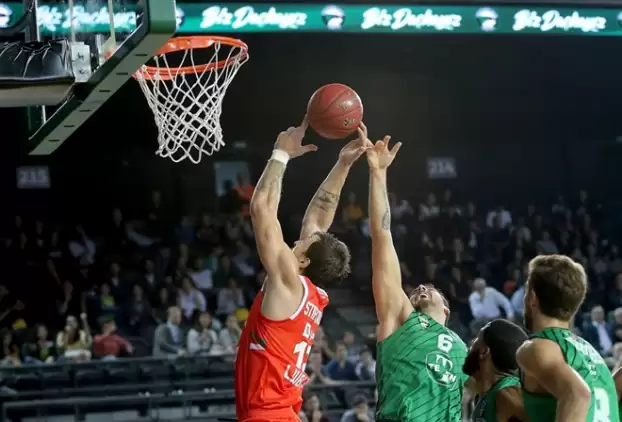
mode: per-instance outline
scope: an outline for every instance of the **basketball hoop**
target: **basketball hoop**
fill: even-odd
[[[138,82],[153,112],[158,131],[158,141],[159,147],[156,154],[162,157],[167,157],[176,162],[187,159],[194,163],[198,163],[204,154],[211,155],[219,150],[224,144],[220,120],[223,100],[228,87],[240,68],[248,59],[248,46],[240,40],[227,37],[213,36],[174,37],[161,48],[153,59],[153,65],[143,65],[133,76]],[[177,65],[169,65],[172,53],[178,53],[182,56]],[[205,61],[204,54],[211,57]]]

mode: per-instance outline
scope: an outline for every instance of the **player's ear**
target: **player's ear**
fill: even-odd
[[[490,353],[490,351],[489,347],[483,347],[480,351],[480,358],[483,359],[487,357]]]
[[[443,307],[444,314],[445,314],[447,319],[449,318],[450,314],[450,309],[446,306]]]
[[[311,262],[309,258],[305,256],[303,256],[299,258],[298,261],[299,268],[303,269],[308,267],[309,266]]]

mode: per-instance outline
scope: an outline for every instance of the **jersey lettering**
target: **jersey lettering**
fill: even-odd
[[[307,302],[305,305],[304,311],[304,315],[308,317],[317,325],[319,325],[321,321],[323,313],[322,312],[316,305],[311,302]]]
[[[454,340],[451,336],[444,334],[440,334],[438,337],[437,343],[437,347],[442,351],[446,353],[449,353],[453,345]]]

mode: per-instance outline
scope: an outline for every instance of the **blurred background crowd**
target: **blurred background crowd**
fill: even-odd
[[[253,187],[240,176],[236,182],[228,181],[219,200],[219,211],[189,216],[175,215],[166,197],[154,189],[141,215],[128,219],[121,208],[111,209],[108,220],[91,227],[80,221],[29,220],[18,215],[4,227],[0,257],[5,282],[0,287],[2,338],[0,362],[4,376],[2,393],[7,401],[33,387],[23,381],[29,367],[38,368],[46,364],[97,361],[130,361],[151,356],[172,361],[199,358],[217,361],[229,379],[235,348],[249,307],[265,276],[254,247],[253,232],[247,210]],[[522,322],[524,284],[527,262],[537,254],[563,253],[584,264],[590,280],[588,297],[574,327],[615,367],[622,357],[622,266],[614,213],[584,190],[569,198],[558,197],[543,205],[523,204],[511,209],[501,204],[491,209],[480,209],[476,203],[458,200],[451,190],[431,193],[421,201],[391,194],[392,229],[401,264],[403,284],[407,293],[420,283],[432,283],[448,297],[453,312],[449,325],[468,342],[485,322],[501,316]],[[336,289],[328,289],[335,312],[328,312],[306,366],[312,381],[305,391],[304,420],[373,421],[375,362],[374,315],[371,305],[367,204],[353,193],[345,194],[333,230],[351,246],[354,259],[352,276]],[[295,219],[283,218],[285,232],[297,231]],[[347,321],[348,302],[357,310],[357,316]],[[217,410],[232,413],[231,402],[218,404]],[[208,371],[194,375],[209,378]]]

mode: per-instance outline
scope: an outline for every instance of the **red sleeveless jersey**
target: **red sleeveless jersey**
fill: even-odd
[[[257,296],[251,308],[244,328],[241,335],[235,365],[235,388],[237,417],[239,421],[260,415],[265,412],[274,415],[297,415],[301,409],[303,387],[309,380],[305,369],[316,331],[320,323],[323,311],[328,303],[328,297],[325,291],[315,285],[306,277],[300,275],[300,280],[303,285],[303,297],[298,308],[288,319],[280,321],[271,320],[261,315],[261,307],[264,294],[263,288]]]

